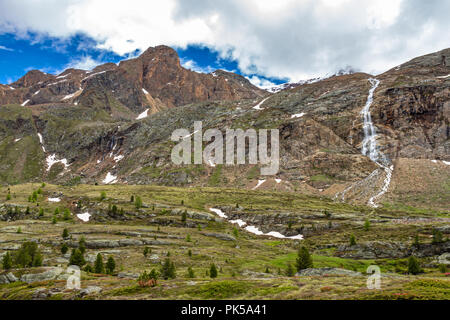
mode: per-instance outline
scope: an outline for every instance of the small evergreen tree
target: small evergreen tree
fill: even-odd
[[[181,220],[184,224],[187,220],[187,211],[185,211],[187,210],[183,211],[181,219]]]
[[[83,255],[84,255],[84,254],[86,250],[86,242],[84,237],[81,237],[79,241],[79,245],[78,248]]]
[[[188,256],[191,257],[192,257],[192,252],[189,248],[188,252]]]
[[[364,225],[364,229],[365,231],[369,231],[370,227],[370,223],[369,219],[366,219]]]
[[[350,237],[350,246],[352,246],[356,245],[356,238],[354,234],[353,233]]]
[[[34,267],[38,267],[42,266],[42,263],[43,259],[41,254],[40,251],[37,251],[33,258],[32,265]]]
[[[161,274],[162,278],[166,280],[170,279],[174,279],[176,276],[175,266],[173,262],[168,258],[167,258],[163,264],[161,268]]]
[[[192,268],[190,267],[188,267],[187,273],[187,277],[190,278],[195,278],[195,274]]]
[[[64,256],[68,251],[68,249],[69,249],[67,244],[66,243],[62,243],[64,244],[61,246],[61,252]]]
[[[20,249],[16,252],[15,257],[15,264],[23,268],[42,265],[42,257],[38,248],[38,245],[34,242],[26,242],[22,244]]]
[[[83,254],[79,249],[73,249],[69,260],[69,264],[71,265],[75,265],[81,267],[86,264]]]
[[[433,229],[433,234],[432,243],[434,244],[438,244],[443,242],[443,235],[441,231],[436,229]]]
[[[88,264],[84,267],[84,271],[88,273],[92,273],[93,271],[93,267],[89,264]]]
[[[233,234],[235,238],[238,238],[239,234],[239,230],[235,227],[233,229]]]
[[[44,209],[42,208],[40,208],[39,213],[39,217],[43,217],[44,215]]]
[[[420,244],[419,236],[417,233],[414,238],[414,240],[413,245],[415,246],[419,246]]]
[[[102,201],[106,199],[106,192],[104,191],[102,191],[100,195],[100,201]]]
[[[408,273],[411,274],[416,275],[422,272],[420,265],[417,259],[413,256],[411,256],[408,260]]]
[[[108,274],[112,275],[115,269],[116,265],[114,258],[111,256],[110,256],[107,261],[106,266],[106,270],[107,274]]]
[[[55,216],[53,216],[52,219],[52,224],[56,224],[57,222],[57,220]]]
[[[6,197],[6,201],[12,200],[11,199],[11,195],[9,192]]]
[[[12,264],[13,264],[11,256],[9,252],[6,252],[2,259],[2,267],[4,270],[8,270],[12,268]]]
[[[312,258],[307,248],[303,246],[298,250],[298,252],[296,262],[297,271],[299,271],[313,267],[313,263]]]
[[[63,215],[63,219],[67,221],[68,219],[69,221],[70,217],[71,213],[70,213],[69,209],[66,208],[64,211]]]
[[[141,197],[137,196],[136,195],[135,201],[135,205],[136,209],[140,209],[142,206],[142,201]]]
[[[58,206],[56,209],[55,207],[54,214],[56,216],[60,214],[60,210]]]
[[[131,203],[135,202],[134,201],[134,195],[131,195],[130,200]]]
[[[186,237],[186,242],[191,242],[191,237],[189,233]]]
[[[64,228],[62,235],[63,240],[64,239],[68,239],[69,237],[69,232],[67,228]]]
[[[18,227],[17,232],[19,234],[23,233],[22,232],[21,227]]]
[[[289,277],[293,277],[295,275],[295,271],[293,266],[291,266],[293,265],[289,263],[287,267],[286,274]]]
[[[103,259],[101,254],[99,253],[98,252],[94,266],[94,269],[95,273],[99,274],[103,274],[105,270],[104,269]]]
[[[447,266],[444,264],[440,264],[439,267],[439,271],[442,273],[446,273],[447,271]]]
[[[147,257],[148,254],[152,252],[151,251],[148,247],[145,247],[143,253],[144,257]]]
[[[214,279],[215,278],[217,277],[218,273],[217,268],[213,262],[210,267],[209,274],[210,277]]]

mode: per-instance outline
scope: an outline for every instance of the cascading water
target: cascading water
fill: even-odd
[[[377,207],[375,201],[388,191],[392,176],[394,166],[390,164],[386,157],[379,152],[377,148],[377,138],[376,129],[373,124],[370,112],[370,108],[372,104],[375,91],[381,82],[376,79],[369,79],[369,80],[373,87],[369,91],[369,95],[366,104],[361,112],[364,122],[363,126],[364,134],[364,138],[362,144],[362,154],[368,157],[385,171],[386,176],[381,189],[379,193],[369,199],[368,204],[373,207]]]

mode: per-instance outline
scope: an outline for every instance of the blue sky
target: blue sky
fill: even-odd
[[[30,34],[23,38],[18,38],[12,33],[0,35],[0,83],[8,84],[17,80],[30,70],[36,69],[53,74],[57,74],[70,67],[89,69],[101,63],[112,62],[116,63],[139,54],[139,50],[123,55],[119,55],[111,51],[96,48],[97,42],[90,37],[80,34],[64,39],[55,38],[42,36],[38,34]],[[219,52],[215,52],[204,46],[190,45],[185,48],[175,48],[180,56],[181,62],[185,67],[198,72],[208,73],[220,69],[242,74],[236,61],[220,58]],[[244,74],[250,77],[257,76],[261,79],[265,79],[275,84],[285,83],[288,79],[269,78],[254,74]]]

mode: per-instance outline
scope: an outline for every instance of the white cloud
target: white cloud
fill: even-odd
[[[332,73],[349,64],[356,69],[372,73],[384,71],[413,57],[439,50],[450,46],[450,20],[448,16],[450,1],[394,0],[230,0],[226,1],[200,0],[183,1],[179,0],[151,1],[129,0],[125,1],[99,0],[1,0],[0,8],[0,32],[14,32],[19,36],[25,36],[28,30],[56,37],[66,37],[81,31],[99,42],[99,47],[112,50],[120,55],[160,44],[183,47],[193,43],[207,46],[219,52],[221,57],[235,59],[243,72],[271,77],[288,78],[293,81]]]
[[[273,87],[277,85],[276,84],[266,79],[258,77],[259,76],[254,75],[250,77],[246,77],[252,84],[260,88],[264,89],[268,89]]]
[[[15,50],[1,45],[0,46],[0,50],[11,51],[11,52]]]
[[[64,69],[71,68],[79,69],[84,70],[90,70],[103,63],[100,61],[96,60],[89,56],[83,56],[83,57],[75,59],[70,62],[66,65]]]
[[[209,66],[205,67],[202,67],[197,64],[194,60],[188,59],[181,59],[180,63],[184,68],[189,69],[196,72],[203,73],[210,73],[214,71],[215,71],[215,69]]]

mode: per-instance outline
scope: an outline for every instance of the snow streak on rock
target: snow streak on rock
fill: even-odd
[[[244,227],[246,225],[245,230],[256,235],[261,236],[268,236],[281,239],[302,240],[303,240],[303,236],[299,234],[299,235],[289,237],[285,236],[278,232],[274,231],[267,233],[262,232],[258,227],[254,226],[247,226],[246,227],[247,223],[240,219],[236,219],[238,220],[229,220],[230,223],[239,225],[239,227]],[[228,216],[221,210],[216,208],[210,208],[210,212],[211,211],[215,213],[220,217],[228,220]]]
[[[264,99],[259,103],[255,106],[254,105],[253,109],[258,110],[263,110],[263,108],[261,108],[261,106],[264,102],[270,98],[271,97],[268,97]]]

